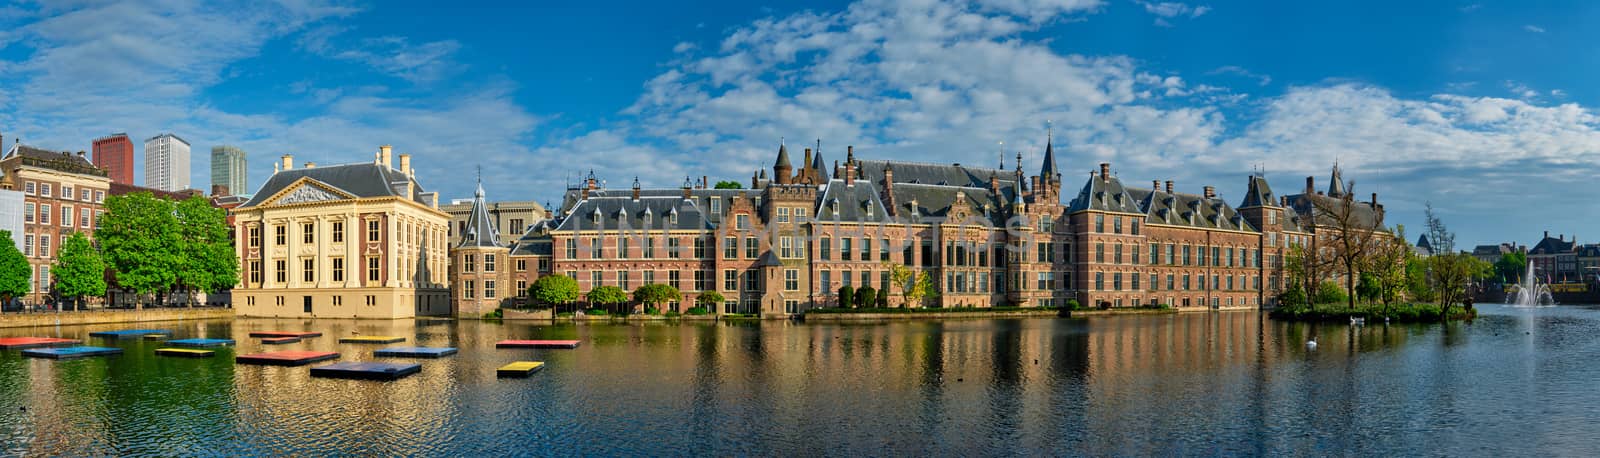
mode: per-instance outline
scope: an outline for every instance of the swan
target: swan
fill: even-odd
[[[1307,349],[1311,350],[1315,350],[1317,346],[1317,343],[1314,337],[1312,339],[1306,342],[1306,345]]]

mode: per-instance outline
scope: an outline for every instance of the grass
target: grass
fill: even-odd
[[[1270,316],[1275,319],[1294,321],[1324,321],[1347,322],[1352,318],[1363,318],[1369,321],[1383,321],[1386,317],[1391,322],[1407,323],[1430,322],[1437,322],[1440,309],[1437,304],[1427,303],[1396,303],[1389,306],[1386,313],[1383,304],[1359,304],[1353,309],[1344,303],[1317,305],[1314,310],[1305,305],[1282,306],[1270,312]],[[1476,309],[1469,310],[1460,306],[1450,308],[1450,320],[1468,320],[1476,317]]]

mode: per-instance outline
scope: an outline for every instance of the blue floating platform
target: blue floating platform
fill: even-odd
[[[97,356],[116,355],[120,354],[124,351],[119,348],[98,347],[88,346],[79,346],[75,347],[45,348],[23,350],[21,355],[29,357],[57,359],[65,359]]]
[[[408,364],[398,363],[370,362],[343,362],[328,365],[310,368],[310,375],[316,377],[343,378],[377,380],[395,380],[419,372],[422,365],[413,363]]]
[[[150,335],[171,335],[170,331],[163,330],[143,329],[132,329],[128,330],[104,331],[92,332],[88,334],[92,337],[117,338],[139,338]]]
[[[194,338],[196,339],[182,339],[172,340],[165,342],[169,345],[183,347],[213,347],[234,345],[235,341],[231,339]]]
[[[404,357],[427,358],[435,358],[452,355],[457,353],[457,348],[451,347],[388,347],[381,349],[375,350],[373,355],[384,357]]]

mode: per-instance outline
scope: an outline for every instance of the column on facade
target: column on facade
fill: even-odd
[[[398,220],[395,212],[391,211],[383,213],[386,231],[383,235],[385,248],[382,253],[386,268],[385,275],[386,279],[384,287],[395,288],[400,284],[397,275],[397,261],[396,256],[399,251],[397,238],[398,230]]]

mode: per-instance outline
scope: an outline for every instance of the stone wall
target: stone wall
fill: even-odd
[[[201,308],[195,309],[172,308],[168,309],[128,310],[102,310],[66,312],[14,313],[0,314],[0,328],[67,325],[149,322],[217,319],[230,318],[234,316],[233,310],[228,308]]]

